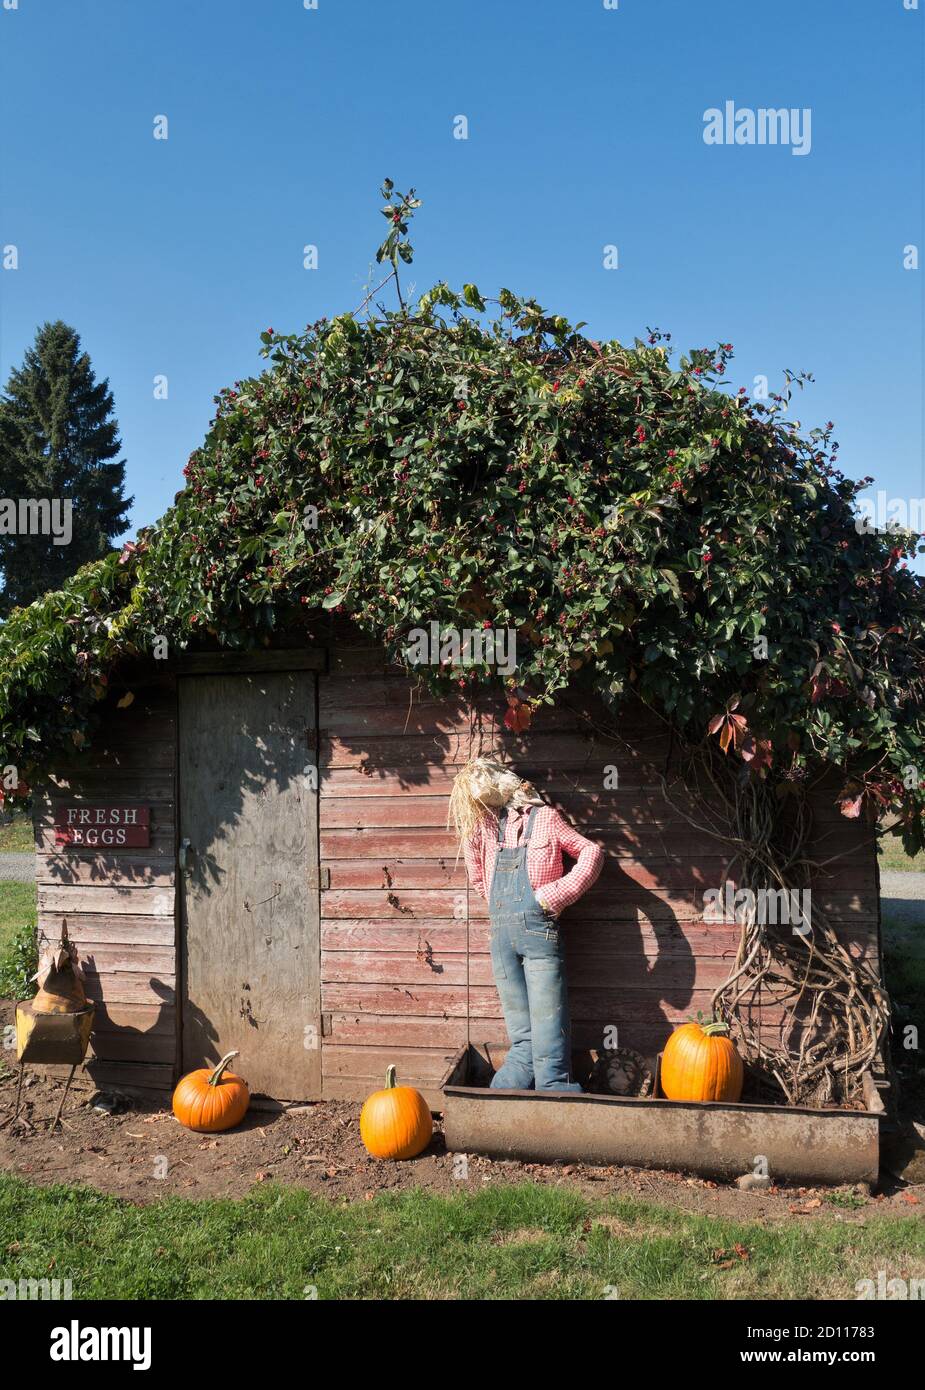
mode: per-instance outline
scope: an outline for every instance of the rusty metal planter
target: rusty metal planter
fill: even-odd
[[[872,1111],[818,1110],[750,1104],[700,1103],[581,1094],[487,1089],[488,1070],[484,1058],[471,1044],[456,1055],[442,1082],[445,1138],[448,1150],[532,1161],[567,1161],[667,1169],[727,1180],[755,1170],[762,1157],[773,1181],[833,1184],[877,1181],[879,1162],[879,1119]]]
[[[59,1013],[36,1013],[30,1000],[16,1004],[17,1058],[22,1062],[49,1064],[69,1064],[76,1067],[85,1059],[95,1014],[95,1005],[91,1004],[79,1010]]]

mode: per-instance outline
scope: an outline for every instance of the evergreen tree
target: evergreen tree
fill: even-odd
[[[127,513],[133,499],[124,496],[125,462],[117,459],[121,446],[108,380],[97,382],[87,353],[82,351],[78,334],[62,321],[42,325],[20,368],[13,369],[0,404],[0,616],[6,616],[14,606],[25,606],[48,590],[57,588],[82,565],[105,555],[127,525]],[[36,531],[35,523],[24,525],[24,504],[31,499],[43,503],[42,516],[58,516],[57,545],[54,534],[22,534],[24,530]],[[71,504],[70,541],[61,543],[67,502]]]

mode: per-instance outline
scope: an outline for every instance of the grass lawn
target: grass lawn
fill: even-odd
[[[36,924],[36,889],[34,884],[23,884],[14,882],[0,881],[0,957],[1,959],[12,936],[27,921]]]
[[[379,1194],[370,1201],[338,1204],[304,1190],[259,1184],[244,1200],[187,1201],[169,1197],[141,1206],[87,1189],[35,1186],[0,1172],[0,1279],[71,1278],[75,1297],[124,1299],[471,1299],[588,1300],[608,1297],[705,1300],[854,1298],[857,1281],[885,1277],[925,1278],[925,1223],[913,1217],[885,1216],[862,1224],[837,1218],[848,1203],[839,1193],[825,1199],[827,1216],[755,1222],[672,1209],[633,1198],[617,1197],[594,1201],[567,1187],[495,1184],[447,1198],[420,1191]],[[915,931],[886,917],[883,925],[887,976],[900,1018],[917,1013],[925,991],[925,950]],[[11,934],[34,909],[34,887],[0,881],[0,958]]]
[[[0,853],[29,852],[34,849],[34,840],[31,820],[17,813],[9,824],[0,824]]]
[[[925,872],[925,852],[921,852],[915,856],[910,858],[905,852],[899,839],[891,836],[884,838],[881,842],[879,853],[880,870],[899,871]]]
[[[72,1279],[75,1298],[154,1299],[305,1299],[314,1288],[319,1299],[602,1299],[608,1294],[625,1299],[854,1298],[856,1281],[904,1271],[909,1278],[925,1275],[925,1223],[908,1217],[886,1218],[861,1226],[826,1218],[778,1225],[738,1222],[670,1210],[627,1198],[593,1202],[567,1190],[529,1185],[499,1187],[447,1198],[416,1192],[380,1195],[368,1202],[338,1206],[304,1191],[267,1186],[241,1199],[191,1203],[172,1198],[142,1206],[67,1187],[35,1189],[19,1179],[0,1177],[0,1226],[8,1243],[0,1251],[0,1277],[16,1280],[46,1275]]]

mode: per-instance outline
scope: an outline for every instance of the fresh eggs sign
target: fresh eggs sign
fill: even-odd
[[[102,848],[145,847],[150,845],[150,807],[139,806],[94,805],[61,803],[56,806],[54,814],[55,841],[58,846],[98,849]]]

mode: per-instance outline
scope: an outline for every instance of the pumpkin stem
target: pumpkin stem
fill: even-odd
[[[216,1086],[219,1082],[225,1069],[231,1060],[240,1054],[238,1050],[232,1050],[221,1059],[209,1078],[208,1085],[212,1086]]]
[[[702,1031],[705,1035],[710,1036],[729,1032],[729,1025],[725,1022],[720,1020],[702,1025]]]
[[[386,1089],[392,1089],[396,1087],[397,1083],[396,1065],[390,1065],[387,1070],[386,1077]]]

